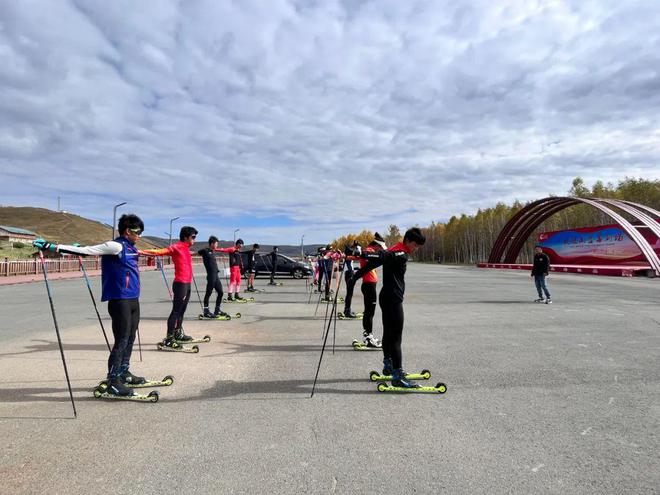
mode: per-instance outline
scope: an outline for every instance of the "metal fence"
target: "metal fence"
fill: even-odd
[[[41,262],[39,259],[29,260],[9,260],[5,257],[4,261],[0,261],[0,277],[27,275],[33,275],[41,273]],[[80,264],[78,258],[68,256],[55,259],[45,259],[46,267],[49,273],[74,272],[81,271]],[[82,261],[85,269],[89,271],[101,270],[101,262],[100,257],[83,257]],[[141,257],[138,262],[141,267],[156,266],[155,259],[148,257]],[[161,258],[165,266],[172,265],[172,260],[170,256]],[[202,262],[201,256],[192,256],[193,264],[197,264]]]

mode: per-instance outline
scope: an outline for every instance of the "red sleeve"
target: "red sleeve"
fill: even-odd
[[[226,248],[215,248],[214,251],[216,252],[231,253],[232,253],[237,250],[236,249],[235,247],[230,247]]]
[[[172,255],[174,251],[170,245],[169,247],[165,248],[158,249],[138,250],[138,254],[144,256],[165,256]]]

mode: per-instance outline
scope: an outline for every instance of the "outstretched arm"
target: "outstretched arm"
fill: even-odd
[[[33,246],[37,247],[38,249],[47,251],[84,256],[116,255],[120,253],[123,249],[121,244],[115,241],[108,241],[104,243],[90,246],[76,246],[72,245],[58,244],[40,239],[32,241]]]
[[[219,252],[228,253],[232,253],[237,249],[234,247],[230,247],[226,248],[216,248],[212,251]]]
[[[142,256],[155,256],[159,257],[172,255],[175,251],[170,247],[158,249],[139,250],[138,253]]]

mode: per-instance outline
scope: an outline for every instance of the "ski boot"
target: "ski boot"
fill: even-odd
[[[535,303],[543,303],[545,302],[543,298],[541,297],[539,298],[534,300]]]
[[[276,282],[272,281],[271,281],[267,284],[273,286],[279,285]]]
[[[250,286],[245,290],[248,292],[256,292],[256,288],[255,290],[254,287]]]
[[[351,311],[350,308],[345,308],[343,313],[342,314],[344,319],[353,319],[357,318],[357,314]]]
[[[193,337],[190,336],[185,334],[182,327],[175,330],[174,340],[181,342],[185,342],[193,340]]]
[[[365,346],[373,348],[382,348],[382,344],[379,340],[374,337],[372,333],[367,333],[369,334],[364,334],[364,336],[363,341]]]
[[[247,300],[239,295],[239,293],[235,293],[234,298],[235,301],[238,302],[242,302]]]
[[[545,301],[545,304],[552,304],[552,300],[549,298],[548,297]]]
[[[160,344],[159,342],[159,347],[165,347],[174,350],[178,350],[182,348],[183,346],[177,342],[176,341],[174,336],[167,336]]]
[[[133,375],[128,369],[125,369],[120,376],[120,380],[123,384],[130,385],[140,385],[146,383],[146,379],[143,377]]]
[[[111,395],[118,396],[134,396],[134,391],[126,386],[122,381],[120,377],[112,377],[108,379],[107,389],[106,392]]]
[[[418,388],[421,386],[412,380],[406,378],[405,373],[402,368],[394,369],[392,376],[391,386],[393,387],[411,389]]]
[[[233,302],[234,300],[232,295],[230,294],[228,294],[227,297],[227,301],[229,302]]]
[[[226,318],[229,319],[232,317],[227,313],[226,312],[219,310],[221,309],[216,309],[214,313],[210,316],[217,319],[222,319]]]
[[[393,367],[391,358],[384,358],[383,361],[383,371],[382,375],[389,376],[393,374]]]
[[[214,318],[215,316],[215,314],[210,312],[211,311],[207,308],[204,308],[204,311],[202,316],[205,318]]]

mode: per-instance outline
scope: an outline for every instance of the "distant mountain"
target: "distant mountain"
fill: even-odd
[[[38,236],[47,240],[66,244],[79,243],[83,245],[97,244],[112,239],[112,229],[109,225],[66,212],[58,212],[42,208],[26,207],[8,207],[0,207],[0,224],[30,230],[38,234]],[[141,248],[151,248],[157,247],[146,239],[142,239],[137,245]]]

